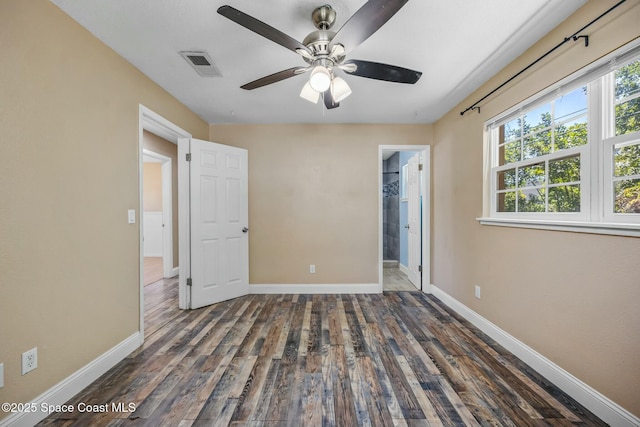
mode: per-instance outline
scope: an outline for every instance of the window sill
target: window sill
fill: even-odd
[[[537,229],[572,232],[596,234],[636,237],[640,237],[640,224],[614,223],[589,222],[569,221],[555,221],[541,220],[501,218],[490,218],[482,217],[476,219],[483,225]]]

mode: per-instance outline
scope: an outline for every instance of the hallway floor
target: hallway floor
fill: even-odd
[[[415,291],[419,289],[410,282],[406,274],[401,271],[398,267],[384,267],[383,270],[383,291]]]

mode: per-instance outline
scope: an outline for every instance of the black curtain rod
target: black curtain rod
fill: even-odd
[[[568,37],[544,54],[506,81],[460,113],[461,117],[468,111],[476,109],[480,111],[478,104],[492,95],[526,71],[566,43],[571,40],[575,41],[584,38],[585,42],[585,47],[588,47],[589,43],[589,35],[577,35],[602,18],[625,2],[627,0],[621,0],[616,4]]]

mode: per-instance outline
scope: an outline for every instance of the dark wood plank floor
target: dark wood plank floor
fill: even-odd
[[[177,283],[173,280],[162,280],[146,288],[146,343],[69,402],[77,407],[80,403],[94,405],[135,404],[135,412],[117,411],[111,406],[104,413],[55,413],[42,422],[41,426],[182,426],[409,426],[597,426],[605,424],[467,322],[452,313],[434,297],[417,292],[389,292],[379,295],[252,295],[193,311],[177,310]]]

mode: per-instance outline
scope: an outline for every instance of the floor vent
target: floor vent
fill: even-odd
[[[200,76],[205,77],[222,77],[220,70],[214,65],[212,60],[206,52],[196,51],[181,51],[180,54],[195,70]]]

